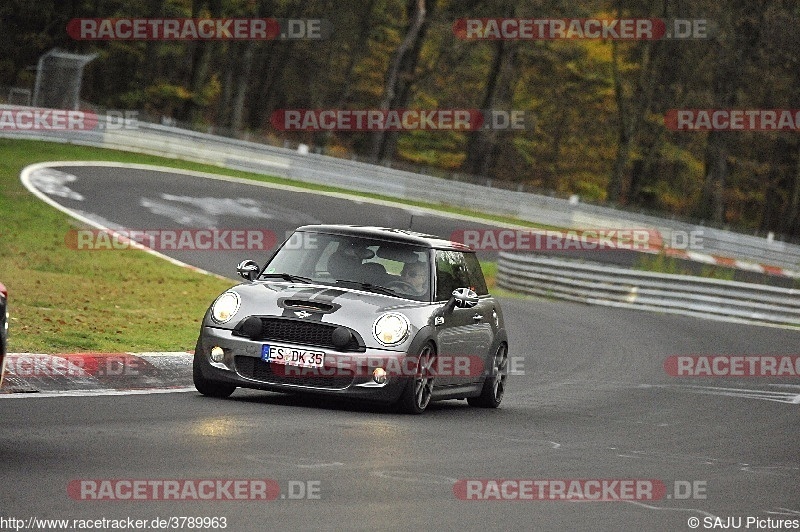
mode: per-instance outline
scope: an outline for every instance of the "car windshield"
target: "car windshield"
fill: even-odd
[[[273,276],[288,280],[293,276],[313,282],[363,290],[402,297],[418,301],[430,301],[431,287],[430,250],[425,247],[365,237],[308,232],[295,232],[270,261],[262,273],[262,278]]]

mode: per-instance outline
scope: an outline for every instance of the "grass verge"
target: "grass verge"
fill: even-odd
[[[9,289],[10,316],[9,352],[159,351],[193,349],[202,316],[215,296],[233,283],[174,266],[163,260],[141,251],[88,253],[69,249],[63,241],[68,230],[72,228],[72,219],[42,202],[23,187],[19,179],[21,168],[33,163],[50,160],[98,159],[161,163],[159,159],[97,149],[48,143],[0,140],[0,279]]]

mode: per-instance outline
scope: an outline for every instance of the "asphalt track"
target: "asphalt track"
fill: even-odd
[[[402,416],[379,407],[239,390],[228,400],[207,399],[193,392],[159,394],[0,398],[0,517],[102,518],[193,516],[226,516],[229,530],[326,529],[690,530],[687,520],[721,518],[800,519],[800,381],[797,377],[727,378],[678,378],[667,375],[662,364],[669,355],[697,354],[774,355],[797,354],[800,332],[536,299],[502,299],[517,371],[509,377],[509,389],[500,410],[471,409],[462,400],[434,404],[423,416]],[[47,196],[64,206],[128,228],[221,227],[266,227],[279,234],[303,223],[326,222],[408,226],[409,210],[327,196],[154,172],[93,168],[64,168],[78,178],[68,186],[84,200],[71,199],[64,189],[52,188]],[[275,479],[282,494],[272,501],[74,501],[67,489],[71,481],[86,479],[254,479]],[[460,479],[655,479],[666,485],[667,493],[660,500],[621,502],[460,500],[453,491]],[[172,254],[187,263],[228,276],[239,258],[259,258],[246,253],[197,251]],[[466,222],[417,212],[413,229],[446,235]],[[219,206],[242,198],[255,208],[243,219]],[[299,482],[318,487],[318,498],[292,499]],[[697,485],[696,497],[683,498],[678,486]],[[183,209],[183,224],[169,206]]]

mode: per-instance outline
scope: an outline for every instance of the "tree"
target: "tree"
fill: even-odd
[[[390,59],[385,84],[384,95],[379,107],[381,110],[398,109],[407,105],[410,98],[410,90],[421,47],[426,31],[427,0],[408,0],[407,9],[409,24],[404,38]],[[396,144],[397,132],[381,131],[374,133],[371,160],[377,163],[389,158],[393,155]]]
[[[739,90],[743,87],[744,72],[754,54],[759,42],[762,14],[759,10],[759,5],[746,0],[734,0],[726,5],[731,9],[720,11],[720,32],[718,36],[713,37],[714,70],[710,86],[713,108],[730,109],[739,103]],[[729,176],[729,146],[731,139],[731,131],[712,131],[708,134],[705,155],[705,177],[700,201],[698,207],[700,217],[719,223],[724,222],[725,204],[725,191]]]

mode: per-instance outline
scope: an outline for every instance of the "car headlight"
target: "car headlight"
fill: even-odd
[[[409,331],[409,324],[408,320],[404,315],[396,313],[386,313],[379,317],[375,322],[373,328],[374,337],[383,345],[390,346],[398,344],[405,340]]]
[[[227,322],[232,319],[234,315],[238,312],[240,304],[240,297],[236,292],[228,291],[219,296],[212,306],[211,316],[215,322],[222,324]]]

